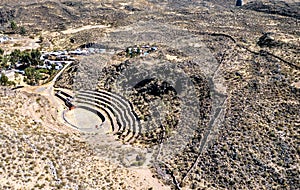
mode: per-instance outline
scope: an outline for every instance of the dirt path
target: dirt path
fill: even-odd
[[[53,86],[58,77],[62,74],[65,69],[68,68],[71,63],[67,63],[64,67],[53,79],[52,81],[46,84],[39,86],[26,86],[20,90],[22,91],[33,94],[37,94],[42,96],[46,98],[48,100],[47,107],[51,108],[52,112],[50,115],[51,115],[51,117],[46,119],[45,123],[47,119],[53,119],[57,120],[61,124],[62,124],[66,125],[65,121],[60,117],[65,109],[64,103],[56,99],[54,92],[54,88]],[[35,113],[32,111],[35,109],[31,109],[31,106],[27,105],[29,106],[26,106],[29,110],[33,118],[35,117]],[[45,111],[43,115],[47,116],[47,111]],[[51,124],[51,122],[50,122],[46,124]],[[24,110],[27,111],[26,107]]]
[[[85,30],[95,29],[98,28],[96,29],[101,28],[108,28],[111,26],[109,25],[87,25],[77,28],[71,28],[61,32],[64,34],[71,34],[79,32]]]

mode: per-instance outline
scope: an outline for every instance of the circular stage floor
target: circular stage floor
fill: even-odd
[[[64,118],[69,124],[83,132],[95,132],[99,130],[99,129],[103,127],[103,123],[105,122],[105,117],[99,112],[95,110],[85,107],[77,107],[77,108],[65,112],[64,114]]]

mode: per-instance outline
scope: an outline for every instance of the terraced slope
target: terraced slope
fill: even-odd
[[[95,91],[87,90],[82,90],[77,93],[75,101],[77,106],[80,105],[86,105],[90,106],[95,107],[104,111],[108,116],[111,123],[112,131],[117,134],[118,134],[119,138],[125,141],[131,141],[139,135],[141,130],[139,124],[139,122],[136,117],[133,110],[131,105],[122,97],[104,90]],[[116,121],[116,125],[113,121],[114,117]]]

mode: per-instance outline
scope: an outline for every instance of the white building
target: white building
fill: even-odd
[[[10,41],[13,39],[7,36],[1,36],[0,39],[0,43],[7,42],[5,41]]]

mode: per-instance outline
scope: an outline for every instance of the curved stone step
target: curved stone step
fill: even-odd
[[[92,108],[96,107],[94,108],[104,111],[108,117],[108,119],[110,122],[112,127],[112,131],[117,133],[115,125],[116,126],[118,126],[119,125],[115,119],[110,116],[113,115],[110,110],[105,107],[106,106],[99,105],[96,103],[88,101],[82,100],[76,100],[76,106],[81,105],[79,104],[88,105],[92,107]]]
[[[110,104],[111,100],[107,102],[108,101],[101,101],[101,98],[99,101],[99,97],[94,95],[94,96],[89,94],[83,93],[79,93],[76,97],[77,102],[82,101],[84,101],[94,105],[94,106],[98,105],[102,107],[103,109],[104,107],[111,111],[112,112],[114,116],[118,118],[119,121],[120,119],[120,112],[123,114],[122,110],[118,109],[118,111],[108,104]],[[120,123],[118,122],[117,121],[119,128],[116,134],[118,134],[126,143],[126,141],[130,143],[130,142],[134,141],[137,136],[139,135],[136,130],[131,131],[131,130],[126,127],[129,125],[124,125],[124,121],[121,125]],[[121,126],[123,123],[123,126],[121,131]],[[124,136],[124,134],[127,130],[127,132]]]
[[[90,90],[85,91],[96,95],[105,96],[109,98],[113,97],[114,99],[118,100],[118,101],[123,107],[125,111],[129,116],[133,122],[131,126],[133,127],[132,131],[138,131],[138,134],[141,134],[141,130],[140,123],[136,114],[134,111],[132,104],[120,95],[115,94],[104,90],[99,89],[101,90],[94,91]]]
[[[95,97],[95,96],[83,93],[80,93],[76,95],[76,99],[88,101],[93,102],[99,105],[101,105],[109,109],[117,120],[121,125],[119,127],[118,131],[125,130],[125,128],[126,126],[124,113],[118,108],[113,107],[110,102],[111,101],[104,100],[106,99],[101,99],[101,97]],[[120,114],[121,112],[121,116]]]
[[[95,99],[95,97],[89,97],[85,95],[81,95],[79,94],[75,97],[77,97],[78,101],[82,101],[83,100],[90,103],[91,104],[101,106],[103,108],[107,108],[111,112],[113,116],[117,118],[116,123],[117,121],[118,129],[117,131],[114,130],[115,133],[113,134],[116,134],[121,137],[125,136],[123,134],[127,131],[126,129],[126,125],[122,121],[120,118],[120,115],[111,105],[107,104],[106,103],[99,100]],[[122,124],[119,121],[120,119],[121,120]],[[122,127],[123,126],[125,127]]]
[[[112,97],[105,97],[98,95],[90,94],[92,93],[88,92],[81,91],[76,95],[81,96],[83,96],[98,100],[102,102],[102,101],[106,104],[113,107],[118,112],[115,114],[121,114],[122,116],[122,118],[120,118],[122,122],[125,127],[131,125],[133,121],[132,121],[131,117],[130,119],[126,113],[124,113],[123,109],[120,109],[121,105],[116,102]],[[127,121],[131,122],[128,125]]]
[[[140,134],[139,122],[136,118],[136,117],[133,113],[133,111],[130,106],[130,105],[127,101],[123,100],[120,98],[119,97],[115,99],[116,96],[112,96],[110,93],[108,96],[108,93],[102,93],[103,91],[102,92],[88,91],[84,92],[80,91],[81,95],[83,93],[90,93],[89,95],[99,96],[103,98],[104,98],[111,103],[113,104],[111,105],[120,108],[121,108],[122,111],[125,111],[125,114],[124,114],[126,121],[129,121],[129,125],[127,124],[131,131],[138,131],[138,129]]]
[[[105,90],[99,89],[96,91],[92,91],[95,92],[100,92],[100,93],[115,97],[117,99],[122,102],[128,107],[130,107],[130,110],[132,110],[132,115],[133,114],[135,118],[139,118],[138,117],[134,111],[133,110],[134,110],[133,106],[130,101],[126,100],[127,99],[122,96],[118,94],[107,91]]]
[[[99,97],[89,96],[86,93],[85,95],[80,93],[80,94],[77,95],[77,97],[80,101],[82,97],[85,101],[87,101],[92,102],[99,105],[103,105],[103,106],[108,108],[112,113],[113,111],[114,116],[116,116],[119,120],[120,118],[120,114],[118,113],[121,112],[123,114],[122,110],[118,109],[119,112],[117,112],[111,105],[108,104],[104,104],[108,102],[101,102],[103,101],[99,100]],[[125,141],[134,140],[134,137],[136,137],[139,135],[135,132],[137,131],[131,131],[128,129],[127,128],[128,125],[124,124],[124,122],[122,122],[124,126],[123,129],[124,130],[119,131],[121,130],[117,131],[120,133],[118,135]],[[126,135],[122,135],[126,132],[127,131]],[[120,125],[119,122],[118,125]]]
[[[133,106],[132,105],[129,101],[125,100],[127,99],[118,94],[112,93],[111,92],[100,89],[96,91],[92,91],[95,92],[100,92],[100,93],[108,95],[114,97],[120,101],[124,103],[123,104],[127,106],[128,108],[129,106],[131,110],[133,110]]]

